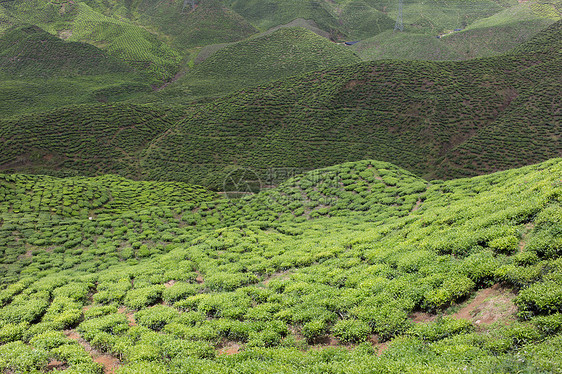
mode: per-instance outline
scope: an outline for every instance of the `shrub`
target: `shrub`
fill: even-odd
[[[62,332],[58,331],[48,331],[35,336],[30,340],[30,343],[33,347],[42,349],[49,350],[53,349],[65,344],[71,343]]]
[[[6,324],[0,328],[0,344],[5,344],[11,342],[17,341],[22,339],[24,332],[28,329],[29,325],[25,322],[23,322],[18,324],[14,324],[10,323]]]
[[[90,356],[81,345],[74,343],[72,344],[65,344],[51,350],[51,352],[58,360],[67,362],[71,365],[82,364],[87,364],[92,363],[92,359]]]
[[[47,351],[40,349],[36,349],[26,345],[20,341],[16,341],[0,346],[0,369],[4,372],[9,372],[32,373],[37,372],[49,362],[49,356]]]
[[[366,341],[371,330],[368,324],[364,322],[359,320],[350,319],[348,320],[341,320],[336,323],[332,328],[332,334],[336,337],[341,341],[345,343],[361,342]]]
[[[135,320],[139,325],[147,327],[153,330],[159,331],[167,324],[175,321],[179,318],[179,314],[176,309],[166,306],[162,305],[158,305],[151,308],[147,308],[135,313]]]
[[[302,329],[302,333],[309,343],[313,343],[319,338],[326,334],[327,329],[327,325],[325,321],[321,320],[314,320],[309,322],[304,325]]]
[[[506,254],[510,254],[518,249],[519,239],[515,236],[504,236],[495,239],[488,243],[488,245],[494,252]]]
[[[562,311],[562,285],[553,281],[544,281],[542,282],[534,283],[526,289],[522,290],[515,300],[516,305],[524,312],[529,312],[537,314],[548,314]]]
[[[200,286],[183,282],[177,282],[170,287],[165,289],[162,294],[162,297],[166,302],[173,303],[186,298],[186,297],[196,295],[200,288]]]
[[[435,341],[454,335],[471,331],[473,329],[473,325],[469,321],[462,319],[457,319],[450,317],[443,317],[433,322],[416,324],[412,326],[408,332],[408,334],[412,335],[426,341]]]
[[[424,294],[426,306],[432,309],[442,308],[449,305],[454,301],[469,294],[474,287],[474,282],[467,277],[459,276],[454,276],[453,278],[449,278],[444,281],[440,288],[429,291]]]
[[[106,305],[102,306],[94,306],[84,311],[84,315],[85,319],[90,319],[99,317],[115,313],[117,313],[118,309],[116,305],[112,305],[104,306]]]
[[[125,305],[133,309],[140,309],[147,306],[155,304],[160,298],[165,287],[162,285],[154,285],[152,286],[135,289],[128,291],[124,301]]]
[[[250,332],[247,345],[250,347],[270,347],[277,346],[281,341],[282,337],[280,333],[272,329],[266,329],[258,332],[254,331]]]
[[[546,335],[551,335],[556,334],[562,331],[562,313],[556,313],[556,314],[545,316],[540,316],[533,318],[532,322],[537,328],[541,332]]]

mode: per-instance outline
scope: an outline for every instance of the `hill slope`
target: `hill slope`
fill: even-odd
[[[111,73],[122,74],[132,73],[133,69],[118,59],[109,57],[106,53],[95,47],[87,44],[72,42],[66,42],[44,31],[36,26],[22,26],[9,29],[0,37],[0,79],[6,79],[10,77],[43,78],[51,78],[55,76],[67,76],[98,75]]]
[[[562,158],[545,163],[470,179],[427,182],[389,163],[370,160],[340,165],[295,176],[282,186],[239,201],[219,199],[200,188],[179,183],[133,182],[112,176],[62,179],[22,175],[0,176],[0,241],[2,249],[0,303],[1,370],[7,371],[43,371],[55,365],[89,374],[117,368],[120,373],[204,372],[265,373],[355,372],[426,373],[462,372],[467,365],[474,372],[506,371],[555,372],[562,363],[557,353],[561,346],[560,215],[562,211]]]
[[[124,60],[133,67],[140,68],[149,73],[153,80],[163,80],[172,77],[176,72],[181,59],[179,53],[163,41],[161,37],[150,32],[144,28],[117,14],[102,14],[105,8],[94,2],[92,7],[86,2],[63,1],[59,2],[47,2],[40,0],[21,1],[16,0],[3,4],[7,11],[20,22],[36,25],[53,34],[70,41],[75,41],[88,43],[98,47],[114,57]]]
[[[11,26],[0,38],[0,117],[6,118],[12,115],[30,112],[37,112],[72,104],[112,100],[123,100],[141,92],[152,91],[147,81],[147,75],[134,69],[121,60],[110,56],[96,47],[82,43],[64,41],[35,26]]]
[[[156,136],[167,130],[180,118],[181,112],[150,107],[117,104],[97,106],[77,106],[59,109],[44,113],[27,115],[4,121],[0,127],[0,136],[2,140],[1,163],[8,169],[16,170],[36,168],[46,173],[49,168],[55,173],[75,175],[93,175],[105,173],[117,173],[138,178],[140,174],[138,167],[138,153]]]
[[[233,165],[248,166],[265,173],[271,168],[293,168],[310,169],[335,163],[373,157],[395,163],[417,173],[444,178],[478,174],[533,162],[561,155],[560,128],[560,102],[557,98],[560,82],[562,22],[558,22],[512,53],[499,57],[462,62],[409,62],[387,61],[351,65],[289,78],[251,89],[205,104],[193,105],[182,114],[183,121],[172,123],[169,131],[155,137],[127,162],[147,178],[186,181],[219,188],[224,176]],[[13,124],[30,121],[26,116],[13,121],[0,123],[5,139],[13,139],[10,152],[2,151],[16,159],[26,148],[16,136]],[[55,128],[41,127],[40,134],[57,133]],[[88,154],[88,145],[75,149]],[[37,125],[31,122],[28,129],[32,129]],[[129,121],[125,114],[122,121]]]
[[[361,61],[355,54],[345,47],[333,43],[303,28],[283,28],[270,34],[253,38],[224,47],[196,66],[175,84],[170,86],[164,96],[172,96],[177,89],[181,92],[189,92],[195,97],[223,94],[290,76],[337,66],[357,63]]]
[[[527,41],[543,29],[560,19],[560,13],[554,9],[550,12],[544,12],[546,5],[539,7],[537,1],[529,1],[515,5],[484,18],[479,19],[471,23],[465,21],[449,27],[425,32],[409,29],[401,33],[385,32],[371,37],[353,46],[354,51],[365,60],[387,59],[460,60],[497,55],[507,51]],[[462,31],[452,31],[461,27]]]
[[[218,173],[228,165],[237,164],[265,170],[271,167],[312,168],[336,162],[371,157],[391,161],[418,173],[446,177],[475,174],[561,155],[562,146],[558,139],[560,128],[560,102],[556,96],[560,82],[560,46],[562,22],[558,22],[520,49],[506,56],[457,63],[407,62],[388,61],[344,67],[289,79],[234,95],[194,109],[193,114],[166,136],[156,140],[145,154],[142,164],[153,178],[176,178],[201,182],[201,169]],[[475,158],[488,157],[486,162],[457,162],[458,152],[454,147],[461,147],[473,137],[482,141],[470,152]],[[518,136],[526,133],[534,138],[521,148],[516,144]],[[513,142],[509,143],[485,134],[494,129]],[[541,106],[519,105],[526,98]],[[452,165],[448,169],[441,167],[445,160]]]

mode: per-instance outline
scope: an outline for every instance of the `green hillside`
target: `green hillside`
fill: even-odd
[[[134,182],[113,176],[60,179],[42,176],[0,175],[0,238],[2,251],[0,301],[0,369],[9,372],[45,372],[54,367],[72,372],[100,374],[114,369],[118,373],[309,373],[314,372],[459,373],[468,367],[474,373],[505,372],[556,373],[562,363],[558,354],[561,347],[560,216],[562,209],[562,159],[477,178],[427,182],[392,164],[370,160],[340,165],[296,176],[278,188],[236,201],[222,200],[198,187],[178,183]]]
[[[8,29],[0,38],[0,79],[4,80],[11,77],[40,78],[67,77],[87,75],[118,74],[126,75],[132,73],[133,69],[118,59],[109,57],[106,53],[95,47],[87,44],[72,42],[66,42],[44,31],[36,26],[21,26]]]
[[[121,159],[123,175],[141,175],[147,179],[184,181],[217,188],[233,165],[250,166],[265,174],[269,168],[295,168],[303,170],[370,157],[393,162],[420,175],[442,178],[474,175],[528,164],[561,155],[559,110],[560,45],[562,38],[562,22],[557,22],[522,47],[504,56],[463,62],[410,62],[386,61],[349,65],[289,78],[253,88],[214,101],[197,103],[185,109],[156,137],[156,132],[136,151]],[[52,123],[41,115],[31,117],[24,116],[0,123],[4,138],[10,142],[0,144],[2,153],[11,157],[2,162],[2,169],[10,169],[10,162],[26,155],[31,144],[19,128],[43,134],[58,134],[56,127],[38,126],[41,122]],[[46,168],[60,170],[88,170],[88,176],[96,169],[117,172],[111,159],[101,158],[95,169],[59,162],[50,163]],[[68,127],[89,122],[82,108],[68,108]],[[65,155],[72,159],[74,154],[90,154],[90,144],[77,142]],[[133,128],[137,117],[126,114],[128,106],[120,106],[122,123]],[[60,153],[50,143],[39,145],[45,153]],[[178,100],[186,94],[170,91],[169,100]],[[272,34],[268,38],[295,32],[289,29]],[[314,33],[299,30],[302,35],[320,40]],[[91,108],[103,116],[104,106]],[[39,159],[32,168],[41,168],[43,162]],[[228,47],[218,52],[217,56],[229,51]],[[244,47],[252,51],[252,41]]]
[[[290,76],[339,66],[362,62],[353,52],[343,46],[331,42],[305,29],[299,28],[283,28],[270,34],[250,39],[226,46],[213,54],[188,72],[183,78],[163,92],[164,97],[169,97],[178,91],[182,93],[187,91],[194,97],[223,94]],[[180,94],[182,98],[185,100],[184,95]]]
[[[28,112],[39,112],[66,105],[104,101],[123,100],[141,92],[152,91],[151,87],[147,82],[147,76],[143,73],[135,70],[124,62],[107,54],[94,46],[82,43],[64,41],[44,31],[36,26],[13,26],[0,36],[0,118]]]
[[[217,0],[198,0],[195,10],[188,3],[184,9],[184,0],[177,0],[171,11],[166,3],[159,2],[158,7],[154,8],[147,4],[145,13],[151,16],[150,20],[153,24],[157,24],[162,32],[172,37],[172,44],[181,48],[199,47],[212,44],[238,41],[258,32],[249,22],[230,9],[224,6]]]
[[[329,5],[325,1],[311,0],[302,1],[298,0],[227,0],[223,2],[251,22],[258,28],[263,31],[276,26],[288,23],[297,18],[301,18],[314,21],[322,29],[330,32],[337,33],[338,23],[335,16],[330,11]]]
[[[13,20],[2,6],[1,2],[0,5],[0,33],[14,25],[14,20]]]
[[[163,80],[172,77],[176,72],[181,59],[180,54],[167,44],[158,36],[118,14],[103,15],[100,9],[96,10],[84,2],[65,1],[55,2],[49,2],[41,0],[20,1],[15,0],[10,2],[4,3],[4,7],[17,19],[21,22],[34,24],[63,39],[88,43],[100,48],[112,56],[126,61],[129,65],[148,72],[154,80]],[[94,8],[98,5],[95,1]]]
[[[388,31],[369,38],[353,46],[353,50],[364,60],[388,59],[429,60],[460,60],[497,55],[507,51],[525,42],[549,25],[560,19],[560,12],[545,5],[540,6],[538,1],[528,1],[508,8],[492,15],[469,24],[465,22],[441,31],[432,29],[430,33],[407,28],[404,33]],[[463,31],[452,31],[460,27]]]
[[[561,155],[561,143],[557,141],[561,128],[559,118],[560,102],[557,98],[561,62],[560,49],[562,22],[558,22],[519,50],[501,57],[462,62],[408,62],[386,61],[343,67],[288,79],[250,90],[194,108],[191,114],[172,132],[154,141],[144,154],[141,164],[153,179],[169,178],[212,185],[207,176],[223,173],[233,164],[264,170],[273,167],[310,168],[370,157],[394,162],[405,168],[421,174],[448,178],[507,168]],[[475,144],[460,157],[464,145]],[[495,130],[500,136],[486,136]],[[529,104],[517,105],[527,98]],[[444,161],[452,166],[443,167]]]
[[[170,128],[181,117],[181,112],[144,106],[106,104],[95,106],[76,106],[59,109],[44,113],[27,115],[3,121],[0,127],[0,136],[2,143],[0,158],[4,170],[31,170],[44,173],[48,172],[63,175],[94,175],[106,173],[118,173],[122,175],[138,178],[141,172],[138,163],[139,152],[154,138]]]

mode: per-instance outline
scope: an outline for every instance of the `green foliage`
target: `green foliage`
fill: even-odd
[[[553,281],[541,281],[533,284],[520,292],[515,302],[518,305],[522,312],[527,312],[539,314],[552,313],[562,311],[562,286],[560,283]]]
[[[124,300],[125,305],[133,309],[139,309],[147,306],[152,305],[158,301],[161,297],[164,287],[160,285],[155,285],[142,288],[136,288],[128,291],[126,296]]]
[[[306,338],[308,342],[312,343],[326,334],[327,330],[327,326],[325,321],[319,320],[314,320],[305,324],[302,329],[302,335]]]
[[[48,352],[44,350],[31,348],[20,341],[17,341],[0,346],[0,368],[2,371],[27,372],[37,372],[48,363]]]
[[[410,334],[417,337],[422,340],[427,341],[436,341],[453,335],[467,332],[472,330],[473,326],[470,322],[462,319],[457,319],[449,317],[439,318],[436,322],[420,323],[415,325],[407,332]]]
[[[408,367],[429,372],[460,372],[467,364],[480,373],[495,367],[533,371],[532,351],[538,365],[548,367],[545,358],[553,353],[540,342],[557,339],[560,329],[555,286],[561,283],[562,262],[555,253],[529,250],[531,238],[544,232],[555,242],[560,202],[560,160],[470,179],[427,182],[391,164],[372,160],[348,163],[292,177],[276,188],[236,201],[213,199],[205,190],[179,183],[135,182],[113,177],[63,179],[10,174],[1,177],[0,236],[4,276],[1,287],[0,338],[8,346],[23,341],[31,347],[69,365],[69,372],[100,373],[82,346],[59,331],[74,328],[93,348],[120,359],[123,370],[229,372],[323,372],[351,368],[360,373],[382,365],[396,372],[408,372]],[[474,290],[502,282],[515,286],[520,315],[530,321],[474,327],[470,321],[445,316],[429,323],[413,323],[412,312],[430,313],[470,297]],[[57,214],[58,208],[73,205],[86,198],[90,203],[88,215]],[[376,339],[388,342],[388,350],[379,357],[366,345],[354,345]],[[219,223],[186,224],[185,217],[197,214],[201,217],[220,217]],[[521,251],[498,250],[497,243],[514,236]],[[325,341],[339,341],[351,350],[327,349]],[[216,351],[229,348],[241,350],[237,355],[218,356]],[[318,345],[323,349],[305,351],[306,343]],[[123,258],[122,249],[129,248],[133,254]],[[517,361],[517,355],[526,355],[525,362]],[[47,362],[41,361],[36,370],[42,370]],[[299,218],[292,212],[303,209]],[[149,255],[138,254],[142,247]]]
[[[180,80],[172,86],[170,90],[188,90],[193,96],[206,96],[225,93],[283,78],[308,72],[320,70],[342,65],[348,65],[362,61],[349,50],[309,31],[301,28],[282,28],[270,34],[268,33],[243,41],[225,46],[197,65],[192,69]]]
[[[424,295],[425,300],[429,308],[442,308],[448,306],[454,301],[469,294],[472,290],[474,286],[474,282],[467,277],[452,276],[444,281],[440,288],[432,290]]]
[[[151,308],[141,310],[135,314],[135,320],[139,325],[147,327],[151,329],[159,331],[160,330],[169,323],[176,321],[179,317],[177,310],[163,305],[158,305]]]
[[[345,343],[354,342],[361,342],[366,341],[371,330],[368,324],[362,321],[349,319],[351,320],[342,320],[336,323],[332,328],[332,333],[341,341]]]

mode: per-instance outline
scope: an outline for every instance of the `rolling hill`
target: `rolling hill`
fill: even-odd
[[[263,170],[273,167],[312,168],[338,162],[371,157],[396,163],[405,168],[421,174],[447,178],[481,173],[539,161],[543,158],[560,156],[560,102],[555,94],[560,88],[560,39],[562,22],[558,22],[517,51],[500,57],[461,62],[408,62],[387,61],[343,67],[291,78],[243,92],[194,108],[192,114],[165,136],[159,137],[145,153],[142,164],[152,178],[169,178],[201,183],[201,176],[221,172],[229,165],[241,165]],[[499,136],[486,136],[494,130]],[[465,149],[465,144],[479,144]]]
[[[562,0],[404,0],[405,32],[393,32],[397,0],[0,0],[0,373],[133,374],[320,374],[562,373],[562,323]]]
[[[0,368],[5,371],[40,372],[55,368],[92,374],[115,370],[119,373],[180,373],[184,372],[283,373],[338,372],[437,373],[463,372],[468,365],[475,374],[493,371],[555,373],[560,365],[561,302],[560,231],[562,158],[543,163],[470,179],[427,181],[389,163],[371,160],[347,163],[295,176],[280,186],[240,200],[226,200],[197,187],[180,183],[136,182],[113,176],[60,178],[22,175],[0,175],[1,262],[0,315]]]
[[[291,76],[338,66],[354,64],[362,61],[352,51],[345,47],[331,42],[303,28],[282,28],[277,31],[225,46],[188,71],[186,75],[170,86],[162,93],[166,103],[169,103],[169,97],[180,91],[179,98],[186,100],[185,92],[189,92],[193,98],[224,94]]]
[[[464,22],[451,25],[444,29],[433,29],[425,32],[407,27],[404,33],[397,33],[389,31],[370,37],[353,46],[354,51],[364,60],[391,59],[426,60],[461,60],[498,55],[515,47],[530,39],[544,28],[560,19],[561,12],[552,5],[548,6],[536,1],[527,1],[510,7],[484,18],[480,18],[472,23]],[[463,29],[459,31],[452,31],[459,28]]]
[[[73,104],[125,99],[141,92],[151,91],[151,87],[147,82],[147,75],[133,68],[121,60],[110,56],[100,49],[84,43],[64,41],[48,33],[36,26],[25,25],[23,26],[13,26],[0,36],[0,117],[5,118],[15,114],[44,111],[57,107]]]
[[[66,42],[48,33],[36,26],[27,25],[8,29],[0,38],[0,79],[6,80],[10,77],[41,78],[52,78],[56,76],[70,77],[74,76],[97,75],[112,73],[126,75],[135,71],[122,61],[109,56],[101,50],[88,44],[73,42]]]
[[[503,56],[462,62],[412,62],[384,61],[351,65],[297,76],[249,89],[206,103],[200,103],[184,109],[180,119],[124,161],[148,179],[184,181],[219,188],[225,174],[235,165],[252,167],[262,174],[271,168],[291,168],[310,169],[370,157],[392,162],[421,175],[442,178],[474,175],[528,164],[561,155],[560,128],[560,101],[557,94],[560,86],[560,48],[562,22],[557,22],[518,49]],[[3,143],[2,153],[8,155],[1,168],[6,169],[31,145],[23,146],[16,123],[35,132],[39,117],[22,117],[0,123],[4,140],[10,140],[10,152]],[[40,132],[46,134],[58,131],[43,125]],[[77,152],[89,152],[87,144],[75,148]],[[49,153],[52,145],[43,143],[40,148]],[[48,168],[66,169],[63,164],[55,163]],[[81,123],[70,115],[69,124]],[[77,113],[81,108],[69,108],[68,113]],[[41,167],[41,162],[33,164],[32,170]],[[131,123],[124,113],[123,123]],[[100,165],[105,171],[113,168]]]
[[[106,16],[99,10],[94,9],[85,2],[64,1],[60,2],[48,2],[40,0],[22,1],[16,0],[4,4],[5,9],[16,19],[21,23],[36,25],[49,32],[63,39],[71,41],[84,42],[98,47],[112,56],[123,60],[133,67],[144,70],[156,81],[171,78],[177,71],[182,58],[176,51],[156,35],[124,18],[111,15]]]

